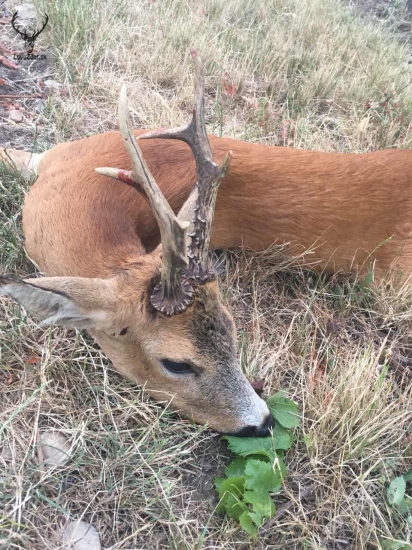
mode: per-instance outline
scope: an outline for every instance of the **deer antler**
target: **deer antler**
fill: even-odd
[[[111,168],[95,168],[97,172],[120,180],[136,188],[149,202],[153,210],[160,229],[162,246],[162,256],[161,283],[154,289],[151,299],[153,304],[158,310],[170,315],[184,311],[193,302],[193,288],[187,280],[183,280],[183,271],[188,266],[186,246],[186,233],[189,223],[178,219],[157,185],[144,160],[133,133],[128,112],[126,89],[123,85],[119,100],[119,122],[121,131],[126,148],[132,163],[133,171],[128,171]]]
[[[189,236],[191,240],[188,253],[189,261],[189,268],[187,275],[198,283],[203,284],[214,277],[214,273],[209,267],[208,255],[215,204],[220,181],[225,175],[231,162],[232,152],[228,153],[218,166],[214,161],[212,152],[206,131],[204,109],[204,75],[202,65],[196,51],[191,50],[195,68],[195,97],[192,121],[188,125],[164,131],[156,131],[141,135],[136,139],[170,138],[182,140],[190,146],[195,158],[197,174],[197,197],[190,197],[194,203],[192,224],[193,222],[193,229]],[[188,209],[184,207],[186,216]]]
[[[132,130],[128,113],[126,91],[123,85],[119,101],[119,121],[122,135],[129,155],[132,161],[133,170],[129,171],[113,168],[95,168],[98,173],[117,179],[137,189],[151,204],[161,232],[162,256],[161,283],[153,291],[151,301],[155,308],[164,313],[171,315],[184,311],[193,301],[194,292],[191,282],[202,284],[215,278],[214,271],[209,267],[208,254],[215,203],[219,184],[228,169],[232,154],[228,153],[222,162],[218,165],[214,162],[206,131],[204,117],[204,77],[201,63],[196,52],[191,51],[195,66],[195,101],[192,120],[189,125],[167,131],[152,132],[139,137],[143,139],[158,138],[168,138],[184,140],[190,147],[195,157],[198,179],[195,193],[191,195],[177,218],[156,183],[143,158]],[[190,224],[187,218],[192,218],[193,229],[189,236],[190,242],[186,253],[186,231]]]

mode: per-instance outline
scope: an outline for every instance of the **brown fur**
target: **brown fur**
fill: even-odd
[[[228,150],[233,150],[232,165],[219,190],[212,239],[212,248],[225,248],[243,244],[255,250],[267,247],[274,242],[290,242],[307,248],[316,245],[312,258],[332,270],[349,270],[355,266],[368,266],[374,260],[379,274],[387,270],[395,259],[401,269],[409,272],[412,266],[411,232],[412,190],[412,155],[409,150],[388,150],[365,154],[322,153],[259,145],[211,136],[210,140],[216,160],[220,161]],[[150,208],[134,190],[121,183],[97,174],[93,169],[98,166],[114,166],[129,169],[130,163],[118,132],[110,132],[71,143],[61,144],[48,151],[40,162],[38,179],[28,194],[23,214],[27,248],[30,255],[48,274],[63,275],[105,276],[116,266],[134,259],[142,253],[142,245],[150,251],[159,243],[158,228]],[[153,140],[139,142],[149,167],[175,212],[179,210],[192,188],[196,178],[193,159],[188,147],[179,141]]]

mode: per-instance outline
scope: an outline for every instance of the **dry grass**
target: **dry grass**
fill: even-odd
[[[211,483],[226,462],[227,452],[217,436],[177,418],[149,400],[143,391],[120,377],[86,334],[54,328],[41,329],[15,305],[2,298],[0,313],[0,542],[7,548],[61,549],[60,530],[69,519],[83,518],[99,529],[105,549],[264,549],[380,549],[387,539],[412,543],[412,525],[387,504],[386,491],[389,481],[412,466],[412,290],[412,286],[393,281],[370,288],[354,277],[336,276],[328,279],[302,267],[302,260],[310,265],[310,254],[290,261],[279,246],[262,254],[241,251],[223,254],[222,290],[237,320],[242,366],[252,378],[264,378],[267,394],[284,387],[299,402],[303,418],[296,447],[286,456],[289,476],[277,502],[282,511],[262,532],[258,542],[252,544],[233,522],[217,515]],[[48,136],[57,142],[116,127],[115,106],[121,82],[128,82],[136,126],[169,126],[185,122],[191,107],[192,79],[187,49],[194,45],[206,62],[210,131],[253,141],[323,150],[364,151],[384,147],[411,147],[410,114],[412,99],[407,47],[399,43],[388,24],[361,20],[337,0],[279,0],[250,2],[245,0],[171,1],[50,0],[38,5],[50,15],[50,32],[42,37],[55,52],[60,74],[69,95],[52,97],[45,112]],[[35,271],[24,254],[20,228],[20,212],[26,184],[11,174],[0,174],[0,257],[3,271],[25,274]],[[73,458],[63,468],[39,469],[38,437],[46,429],[58,429],[70,438]]]

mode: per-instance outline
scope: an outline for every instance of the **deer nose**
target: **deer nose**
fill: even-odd
[[[274,427],[275,423],[275,420],[271,413],[265,419],[263,423],[259,426],[247,426],[243,428],[234,434],[237,437],[265,437],[270,435],[270,429]]]

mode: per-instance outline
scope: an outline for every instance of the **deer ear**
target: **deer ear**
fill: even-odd
[[[82,329],[103,329],[108,320],[110,305],[114,303],[112,283],[110,279],[92,279],[76,277],[58,277],[18,280],[7,277],[0,277],[0,293],[5,293],[23,306],[27,311],[40,319],[42,325],[54,324]]]

